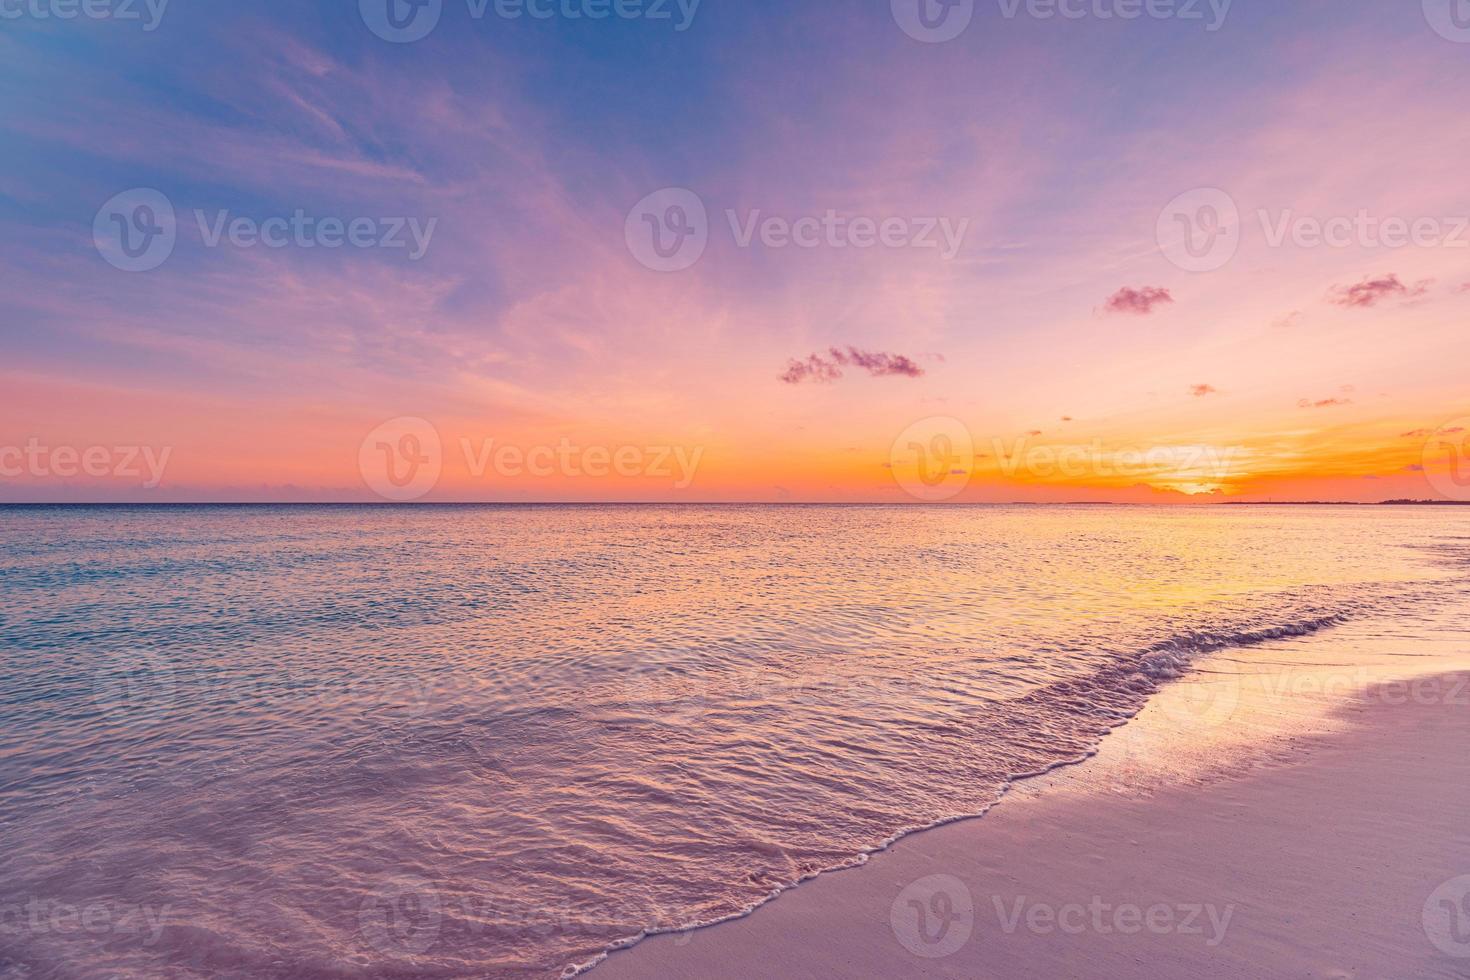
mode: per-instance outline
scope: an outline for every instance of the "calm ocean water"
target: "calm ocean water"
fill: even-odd
[[[1470,510],[1449,508],[498,507],[0,508],[0,977],[183,977],[554,976],[641,932],[737,915],[810,874],[851,863],[905,831],[985,810],[1012,778],[1080,758],[1197,655],[1274,636],[1325,633],[1344,620],[1382,620],[1410,638],[1419,618],[1470,598]]]

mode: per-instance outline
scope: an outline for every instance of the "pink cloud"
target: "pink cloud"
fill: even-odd
[[[834,365],[824,360],[816,354],[812,354],[805,361],[791,360],[786,371],[780,377],[781,381],[788,384],[798,384],[808,381],[827,383],[833,382],[842,376],[841,371]]]
[[[1174,303],[1171,292],[1167,288],[1146,286],[1139,289],[1124,287],[1107,299],[1104,308],[1107,313],[1127,313],[1137,315],[1150,315],[1157,306]]]
[[[1218,389],[1211,385],[1202,383],[1202,384],[1191,385],[1190,392],[1194,397],[1204,397],[1218,393]]]
[[[1334,287],[1330,303],[1347,308],[1366,308],[1376,306],[1381,300],[1392,297],[1410,299],[1425,295],[1433,280],[1423,280],[1411,287],[1404,284],[1397,275],[1388,275],[1375,279],[1366,279],[1354,285]]]
[[[1315,401],[1308,399],[1300,399],[1298,402],[1298,408],[1324,408],[1345,406],[1353,404],[1352,399],[1347,399],[1330,398]]]
[[[883,352],[868,352],[849,346],[845,349],[829,348],[827,356],[817,353],[810,354],[805,360],[791,360],[779,380],[789,384],[798,384],[808,381],[830,383],[843,377],[842,367],[856,367],[875,377],[896,376],[915,378],[924,375],[925,371],[907,356]]]

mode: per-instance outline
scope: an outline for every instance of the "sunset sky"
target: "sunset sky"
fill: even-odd
[[[1470,128],[1465,122],[1470,46],[1437,32],[1421,3],[1238,0],[1214,31],[1208,3],[1202,19],[1038,18],[981,0],[966,31],[940,44],[909,37],[887,0],[849,4],[708,0],[664,18],[474,17],[465,0],[445,0],[440,21],[422,40],[396,44],[374,34],[357,4],[170,2],[152,30],[135,21],[23,17],[0,22],[0,241],[2,249],[0,500],[382,500],[370,462],[381,445],[425,449],[416,418],[438,435],[437,477],[406,496],[424,500],[912,501],[912,445],[940,454],[949,484],[932,498],[971,501],[1445,498],[1470,491],[1464,428],[1470,427]],[[177,243],[157,268],[132,272],[97,242],[110,200],[139,188],[159,192],[176,213]],[[293,240],[278,248],[210,238],[237,217],[258,225],[297,214],[400,230],[401,249]],[[1192,272],[1170,209],[1225,199],[1238,207],[1238,249],[1216,268]],[[686,268],[662,272],[636,237],[647,221],[671,221],[669,187],[692,193],[708,217],[681,211],[708,245]],[[167,466],[159,487],[121,461],[144,447]],[[832,224],[800,247],[762,220]],[[1317,243],[1297,219],[1354,223],[1344,239]],[[52,458],[66,447],[97,462],[97,476]],[[861,220],[892,233],[861,248]],[[1390,218],[1414,232],[1395,243]]]

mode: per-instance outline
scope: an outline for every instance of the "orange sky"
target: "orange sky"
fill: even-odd
[[[377,500],[392,452],[427,449],[411,418],[432,429],[435,479],[413,489],[420,500],[1154,500],[1464,498],[1469,423],[1470,203],[1464,195],[1466,47],[1437,35],[1412,4],[1336,9],[1331,18],[1285,5],[1235,11],[1218,32],[1165,23],[992,23],[943,44],[915,41],[883,15],[836,22],[809,11],[776,25],[747,11],[712,9],[672,47],[630,34],[617,50],[444,33],[389,51],[372,36],[218,16],[136,46],[71,44],[40,34],[0,38],[10,69],[28,80],[0,97],[13,126],[12,164],[0,179],[6,249],[0,500]],[[210,242],[221,212],[257,223],[300,211],[349,221],[401,215],[436,224],[424,251]],[[115,194],[154,188],[177,217],[177,240],[156,268],[129,271],[111,243]],[[169,454],[160,485],[123,463],[129,446]],[[653,249],[675,217],[695,223],[668,264]],[[551,469],[495,464],[497,446],[555,460]],[[66,461],[93,449],[94,476]]]

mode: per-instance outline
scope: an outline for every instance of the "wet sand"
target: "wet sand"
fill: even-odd
[[[778,897],[748,917],[690,932],[658,935],[612,955],[591,971],[595,978],[931,977],[1470,978],[1470,672],[1470,652],[1461,636],[1448,636],[1408,655],[1383,636],[1273,644],[1215,658],[1189,677],[1167,687],[1089,761],[1016,786],[988,815],[909,836],[859,868],[822,875]]]

